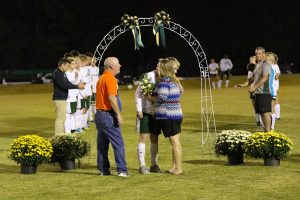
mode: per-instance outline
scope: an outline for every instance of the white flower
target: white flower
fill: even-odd
[[[229,152],[227,151],[235,151],[241,148],[244,143],[245,143],[247,139],[251,134],[250,132],[238,130],[223,130],[222,132],[217,135],[216,141],[214,145],[215,150],[218,155],[225,155]]]

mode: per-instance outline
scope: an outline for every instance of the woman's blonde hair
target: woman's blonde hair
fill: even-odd
[[[160,78],[169,77],[173,79],[174,81],[174,71],[172,66],[168,60],[166,59],[161,59],[163,58],[159,59],[158,65],[158,69]]]
[[[166,59],[169,61],[171,66],[172,66],[173,70],[175,70],[175,69],[178,70],[180,66],[180,62],[174,57],[167,57]],[[173,78],[176,84],[177,83],[178,85],[182,85],[181,84],[175,73],[175,71],[174,72]]]
[[[272,52],[266,52],[266,60],[271,62],[271,64],[275,64],[275,54]]]
[[[171,65],[174,69],[174,65],[176,69],[179,69],[180,65],[180,62],[174,57],[168,57],[166,58],[170,63]]]
[[[278,58],[277,54],[273,53],[275,60],[275,64],[279,63],[278,62]]]
[[[251,64],[253,60],[254,61],[253,64],[256,64],[257,63],[257,59],[256,56],[251,56],[249,59]]]

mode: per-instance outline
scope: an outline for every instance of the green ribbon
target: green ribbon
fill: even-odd
[[[170,23],[170,19],[169,14],[165,13],[164,11],[160,11],[160,12],[155,13],[155,22],[153,28],[153,32],[156,37],[156,43],[159,47],[160,46],[160,42],[165,49],[166,47],[166,41],[165,36],[164,25],[168,25]]]
[[[126,14],[120,19],[122,20],[122,24],[125,28],[127,27],[132,30],[132,33],[134,38],[134,42],[135,50],[138,49],[139,51],[139,47],[144,47],[144,46],[141,39],[141,32],[140,30],[137,16],[130,16],[127,14]]]
[[[156,24],[154,27],[154,31],[155,29],[154,33],[156,37],[156,43],[159,47],[161,42],[162,47],[166,48],[166,44],[165,35],[164,26],[161,22],[160,24]]]
[[[144,47],[144,46],[141,39],[141,32],[139,26],[135,27],[132,29],[133,36],[134,38],[135,50],[137,50],[135,49],[139,50],[139,47]]]

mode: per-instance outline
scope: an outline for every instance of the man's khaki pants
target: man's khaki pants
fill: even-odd
[[[53,102],[54,104],[56,116],[55,125],[55,131],[54,129],[55,134],[60,134],[65,132],[64,127],[65,122],[66,118],[66,113],[67,101],[65,100],[54,100]]]

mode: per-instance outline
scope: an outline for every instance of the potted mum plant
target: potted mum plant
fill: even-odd
[[[227,156],[228,158],[228,163],[231,165],[235,165],[244,163],[243,158],[243,153],[244,153],[243,149],[243,145],[251,134],[251,133],[246,131],[240,130],[223,130],[222,132],[217,135],[216,140],[214,146],[215,153],[219,156]]]
[[[81,137],[77,135],[73,134],[59,134],[61,135],[56,135],[51,139],[51,143],[53,147],[53,153],[51,158],[51,162],[54,163],[59,163],[63,171],[64,170],[70,170],[75,169],[75,159],[78,159],[83,157],[87,155],[90,151],[90,144],[86,141],[81,139]]]
[[[19,164],[21,164],[21,173],[24,174],[35,174],[38,165],[44,162],[48,162],[52,155],[53,151],[52,147],[50,142],[39,136],[35,135],[25,135],[13,140],[9,156],[10,159],[15,161]]]
[[[246,154],[252,157],[257,158],[263,158],[264,160],[264,165],[267,166],[279,166],[280,164],[280,159],[282,159],[286,157],[291,149],[293,144],[291,139],[286,136],[285,134],[272,131],[270,132],[257,132],[252,135],[247,141],[244,145],[245,151]]]

